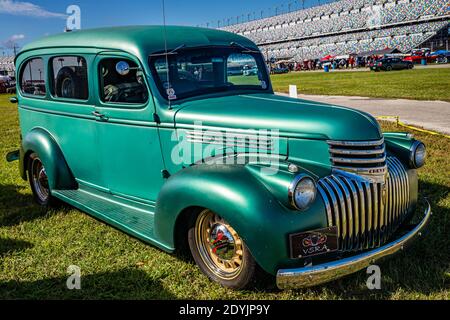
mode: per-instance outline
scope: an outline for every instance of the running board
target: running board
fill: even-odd
[[[174,249],[163,244],[156,240],[154,234],[154,208],[153,206],[132,201],[86,187],[81,187],[76,190],[52,190],[52,195],[61,200],[111,225],[146,242],[148,242],[166,251],[172,252]]]

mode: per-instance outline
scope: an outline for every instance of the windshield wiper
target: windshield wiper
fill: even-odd
[[[187,45],[183,44],[179,46],[169,52],[165,53],[167,52],[158,53],[149,55],[151,56],[149,57],[162,56],[169,55],[178,54],[178,50],[185,47]]]
[[[245,53],[259,53],[259,51],[253,50],[237,42],[231,42],[230,45],[233,46],[238,46],[242,48],[247,51],[242,51]]]

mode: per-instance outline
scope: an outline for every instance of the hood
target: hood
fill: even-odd
[[[270,94],[249,94],[203,99],[181,103],[180,108],[176,113],[175,120],[177,125],[185,124],[189,125],[201,120],[202,126],[231,128],[236,129],[256,129],[279,130],[280,136],[289,135],[308,137],[319,139],[344,140],[374,140],[382,138],[379,125],[373,117],[366,113],[349,108]]]

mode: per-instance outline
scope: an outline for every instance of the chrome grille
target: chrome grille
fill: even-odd
[[[386,170],[386,156],[384,138],[374,141],[337,141],[331,140],[327,141],[329,148],[331,162],[334,168],[335,168],[360,174],[375,175],[383,175]]]
[[[388,173],[386,182],[372,182],[362,177],[339,170],[334,170],[333,175],[318,180],[318,189],[324,201],[327,212],[329,226],[336,226],[338,234],[338,245],[340,250],[345,251],[360,250],[379,246],[386,241],[403,221],[409,207],[409,184],[407,172],[401,162],[396,157],[387,157],[387,163]]]

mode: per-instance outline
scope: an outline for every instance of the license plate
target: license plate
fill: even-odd
[[[337,238],[337,228],[334,226],[326,228],[295,234],[290,235],[291,255],[292,258],[301,258],[319,255],[337,251],[338,247]]]

